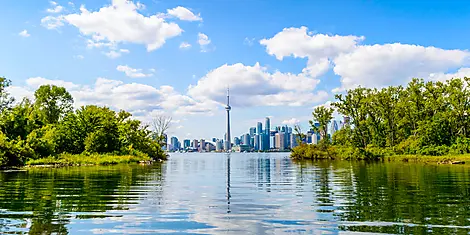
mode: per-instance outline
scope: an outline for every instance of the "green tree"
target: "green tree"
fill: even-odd
[[[329,140],[327,140],[327,130],[328,125],[333,117],[332,118],[333,110],[334,109],[321,106],[316,108],[315,108],[313,112],[312,111],[313,120],[309,121],[311,127],[315,132],[319,133],[322,139],[322,140],[326,140],[325,142],[329,142]],[[318,121],[319,125],[318,127],[314,125],[314,121]]]
[[[0,113],[9,108],[14,101],[14,98],[10,96],[10,95],[7,90],[7,88],[11,85],[11,81],[3,77],[0,77]]]
[[[52,85],[42,85],[36,90],[35,94],[35,105],[37,109],[38,109],[46,124],[55,124],[63,117],[68,113],[72,111],[73,99],[69,92],[65,88]]]

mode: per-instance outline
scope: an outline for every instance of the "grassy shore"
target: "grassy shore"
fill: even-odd
[[[460,163],[470,163],[470,154],[462,154],[460,155],[455,155],[433,156],[411,155],[398,155],[382,157],[383,161],[398,162],[396,161],[406,162],[427,163],[453,164]]]
[[[463,164],[466,162],[470,163],[470,154],[451,154],[440,156],[414,155],[408,155],[392,154],[389,152],[378,149],[374,149],[374,151],[366,151],[357,149],[340,147],[341,146],[330,146],[308,145],[296,146],[291,153],[291,158],[297,160],[308,159],[319,160],[323,159],[336,160],[368,160],[375,161],[398,162],[430,163],[443,164]]]
[[[145,156],[139,156],[125,155],[121,156],[113,155],[103,155],[99,154],[85,155],[62,154],[58,156],[53,156],[34,160],[30,160],[26,162],[26,166],[72,166],[95,165],[109,165],[125,163],[129,163],[150,162],[152,158]]]

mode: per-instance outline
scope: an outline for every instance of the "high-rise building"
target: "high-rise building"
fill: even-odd
[[[275,136],[273,135],[271,136],[269,136],[270,142],[270,149],[274,149],[275,147]]]
[[[339,130],[338,124],[336,120],[334,120],[331,122],[331,126],[330,131],[331,137],[333,136],[335,132]]]
[[[254,138],[254,150],[256,151],[260,150],[260,140],[259,142],[260,138],[259,139],[260,135],[256,134],[255,134],[253,138]]]
[[[298,146],[298,143],[300,138],[299,136],[295,134],[291,134],[290,137],[290,148],[292,149],[297,146]]]
[[[201,139],[200,142],[200,146],[199,150],[200,152],[204,152],[206,147],[206,143],[204,139]]]
[[[275,148],[280,149],[278,150],[283,151],[285,148],[285,137],[284,132],[278,132],[280,133],[276,133],[275,137],[276,145],[275,143]]]
[[[223,150],[223,148],[222,141],[218,139],[217,139],[215,143],[216,143],[216,151],[219,152]]]
[[[259,122],[257,124],[256,134],[260,135],[263,131],[262,128],[262,124],[263,123]]]
[[[250,146],[250,135],[249,134],[245,134],[243,140],[243,144],[246,145]]]
[[[249,133],[252,138],[256,132],[256,127],[252,127],[249,129]]]
[[[177,137],[171,137],[170,144],[171,142],[171,148],[168,149],[171,151],[178,151],[179,149],[179,142]]]
[[[191,144],[189,139],[185,139],[183,145],[184,145],[184,149],[185,149],[189,148]]]
[[[193,149],[198,149],[199,143],[197,139],[194,139],[192,145]]]
[[[266,140],[266,135],[264,132],[259,135],[260,141],[260,150],[264,151],[269,149],[269,144]]]
[[[237,137],[235,137],[234,140],[234,145],[240,145],[240,139]]]
[[[268,136],[270,133],[270,119],[271,118],[267,117],[265,119],[265,132]]]
[[[225,148],[226,151],[230,151],[231,149],[231,141],[230,124],[230,115],[231,107],[229,103],[229,89],[227,89],[227,104],[225,108],[227,112],[227,118],[226,131]]]

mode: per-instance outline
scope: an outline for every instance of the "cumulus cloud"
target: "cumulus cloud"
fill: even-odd
[[[203,33],[198,33],[198,44],[200,45],[201,51],[202,52],[207,52],[208,50],[208,46],[211,42],[211,41],[207,35]]]
[[[30,37],[31,36],[28,32],[27,30],[22,30],[24,31],[21,31],[18,35],[22,37]]]
[[[150,77],[154,75],[150,73],[147,74],[142,72],[142,69],[138,69],[132,68],[126,65],[120,65],[116,67],[117,71],[123,72],[127,75],[126,76],[133,78],[139,78]]]
[[[281,105],[298,106],[313,102],[320,102],[329,95],[324,91],[312,93],[319,81],[304,74],[298,74],[282,73],[277,71],[273,73],[268,72],[266,68],[257,63],[253,66],[247,66],[240,63],[231,65],[223,65],[211,71],[198,81],[196,85],[190,86],[188,90],[188,94],[196,98],[213,100],[221,103],[225,102],[225,94],[227,86],[230,86],[230,90],[233,95],[233,105],[244,106],[274,106]]]
[[[9,87],[9,92],[16,98],[20,100],[24,97],[32,98],[35,90],[41,85],[50,84],[64,87],[73,95],[75,102],[75,107],[77,108],[83,105],[89,105],[91,104],[110,107],[116,110],[123,109],[129,111],[142,119],[148,119],[152,114],[165,112],[174,115],[187,115],[198,114],[211,115],[217,108],[217,104],[211,101],[201,102],[195,100],[188,96],[180,94],[170,86],[165,86],[155,87],[138,83],[125,83],[121,81],[102,78],[98,78],[93,85],[82,85],[60,80],[52,80],[40,77],[26,79],[26,87],[21,87],[15,86]]]
[[[139,11],[145,7],[141,4],[126,0],[113,0],[111,4],[103,7],[96,11],[90,11],[85,6],[81,6],[79,13],[57,16],[46,16],[41,21],[42,25],[49,29],[54,29],[63,26],[65,22],[78,28],[82,35],[89,36],[92,43],[99,44],[115,44],[124,42],[145,45],[148,51],[152,51],[160,48],[169,39],[180,35],[183,31],[176,23],[166,22],[165,19],[158,14],[147,16],[142,15]]]
[[[49,29],[56,29],[63,26],[64,24],[64,17],[62,16],[47,16],[41,19],[41,25],[46,28]]]
[[[295,118],[290,118],[292,119],[283,120],[282,123],[284,125],[290,125],[292,126],[297,124],[300,123],[300,120],[299,120]]]
[[[274,56],[279,60],[283,60],[284,57],[307,58],[307,65],[303,70],[303,74],[308,74],[313,77],[319,77],[332,68],[335,74],[340,75],[341,86],[332,91],[339,92],[359,86],[372,87],[377,87],[407,83],[413,77],[428,78],[432,73],[442,77],[442,73],[452,69],[460,68],[468,62],[469,52],[460,50],[449,50],[432,47],[427,47],[397,43],[390,44],[360,45],[366,39],[362,36],[346,35],[348,36],[317,34],[311,32],[305,27],[298,28],[286,28],[271,38],[260,40],[260,44],[266,46],[267,53]]]
[[[172,9],[168,9],[167,11],[167,15],[170,16],[175,17],[181,20],[188,21],[202,21],[202,19],[200,16],[200,14],[195,15],[193,12],[186,8],[181,6],[179,6]]]
[[[402,84],[407,82],[413,77],[427,78],[431,73],[437,73],[461,66],[469,55],[468,51],[454,50],[448,50],[432,47],[394,43],[395,44],[373,45],[369,45],[361,46],[349,53],[339,55],[334,61],[335,63],[334,72],[341,77],[342,86],[334,91],[341,91],[359,86],[360,85],[368,87],[377,87]]]
[[[192,45],[186,42],[182,42],[179,47],[181,49],[189,49],[191,46]]]
[[[429,79],[435,81],[441,81],[443,82],[450,79],[455,78],[459,78],[470,77],[470,68],[466,67],[464,68],[460,68],[457,72],[453,73],[442,73],[444,72],[436,73],[432,73],[429,75]]]
[[[63,11],[64,9],[63,7],[57,4],[57,2],[51,1],[50,2],[51,8],[47,9],[46,11],[50,13],[59,13]]]

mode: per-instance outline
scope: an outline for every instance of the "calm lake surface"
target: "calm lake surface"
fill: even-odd
[[[0,234],[156,234],[360,234],[365,233],[412,234],[470,234],[470,166],[452,165],[441,166],[420,164],[345,162],[338,161],[292,162],[287,153],[269,154],[232,154],[172,154],[169,161],[151,166],[127,165],[104,167],[81,167],[50,169],[32,169],[25,171],[0,172]]]

